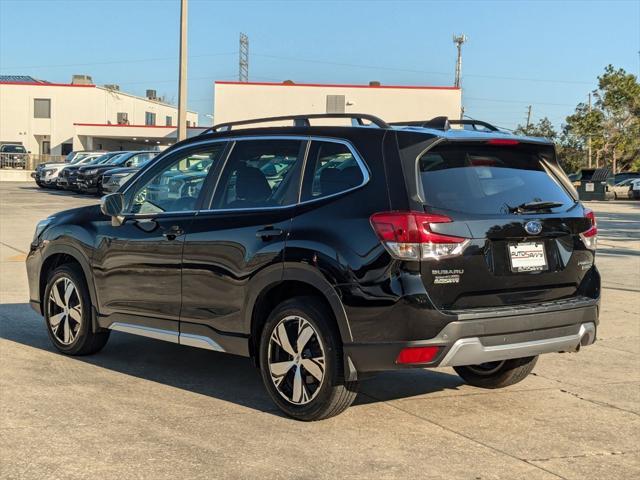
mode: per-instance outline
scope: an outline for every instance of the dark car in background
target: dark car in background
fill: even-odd
[[[94,158],[90,161],[78,164],[73,164],[62,169],[57,178],[57,187],[62,189],[71,190],[78,190],[77,181],[77,177],[79,169],[84,166],[90,166],[106,164],[118,156],[128,152],[117,151],[115,152],[109,152]],[[85,156],[81,159],[90,158],[90,156]]]
[[[112,193],[117,191],[142,168],[155,158],[155,154],[136,166],[126,167],[119,167],[111,169],[102,174],[102,191],[105,193]],[[160,152],[149,152],[152,153],[157,154]]]
[[[25,148],[22,144],[8,143],[0,144],[0,168],[25,168],[29,157],[29,155]]]
[[[578,195],[558,163],[554,145],[545,139],[450,128],[446,118],[424,123],[429,126],[391,125],[371,115],[326,114],[287,117],[295,126],[258,128],[256,122],[283,122],[285,117],[223,124],[165,150],[120,191],[103,197],[101,203],[58,213],[38,223],[27,259],[31,306],[43,316],[52,345],[66,355],[84,355],[99,352],[113,330],[251,358],[261,372],[263,383],[273,402],[287,415],[307,422],[340,414],[355,400],[359,380],[375,372],[413,368],[452,367],[466,383],[482,388],[503,388],[526,379],[541,354],[578,351],[597,340],[601,277],[595,264],[597,231],[595,214],[579,201]],[[354,126],[326,126],[326,118],[355,119]],[[197,173],[189,170],[197,163],[205,167]],[[323,126],[310,125],[316,118],[323,118]],[[242,123],[250,128],[232,129]]]
[[[640,179],[640,172],[628,171],[624,171],[626,172],[620,172],[615,174],[614,179],[615,177],[615,184],[618,184],[623,181],[629,179]]]
[[[83,193],[93,193],[102,194],[102,175],[109,170],[119,167],[133,167],[141,164],[157,155],[157,151],[131,151],[115,157],[105,164],[92,166],[87,166],[83,167],[78,170],[77,179],[78,190]]]

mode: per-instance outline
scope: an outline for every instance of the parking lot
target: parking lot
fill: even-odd
[[[600,228],[598,263],[603,279],[602,306],[597,344],[576,354],[552,354],[541,357],[533,375],[517,385],[493,392],[465,386],[452,369],[389,372],[364,381],[356,404],[338,417],[315,423],[302,423],[284,417],[267,398],[259,374],[246,359],[114,332],[106,348],[96,356],[70,358],[54,352],[41,318],[30,309],[24,260],[37,221],[57,211],[97,202],[96,198],[37,188],[33,183],[0,183],[0,477],[4,479],[81,479],[134,478],[305,478],[568,479],[623,479],[640,477],[640,202],[593,202]]]

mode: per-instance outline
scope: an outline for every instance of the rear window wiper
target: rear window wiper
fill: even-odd
[[[549,210],[550,209],[559,207],[564,204],[560,202],[546,201],[526,202],[514,207],[507,205],[510,213],[519,213],[533,211]]]

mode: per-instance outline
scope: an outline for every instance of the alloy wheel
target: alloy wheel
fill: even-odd
[[[269,341],[268,350],[268,364],[271,381],[280,395],[290,403],[297,405],[303,405],[312,401],[320,391],[325,374],[325,353],[321,338],[310,322],[299,316],[287,316],[280,321],[272,331]]]
[[[47,305],[47,319],[53,335],[62,345],[71,345],[75,340],[80,330],[82,323],[82,305],[79,292],[72,280],[66,277],[60,277],[51,287]]]

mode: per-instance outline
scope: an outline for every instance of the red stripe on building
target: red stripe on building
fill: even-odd
[[[248,85],[261,86],[304,87],[324,87],[347,88],[360,88],[383,89],[409,89],[442,90],[459,90],[459,87],[451,86],[418,86],[396,85],[382,85],[330,84],[302,83],[286,83],[264,82],[249,82],[227,81],[215,81],[214,84],[229,85]]]

